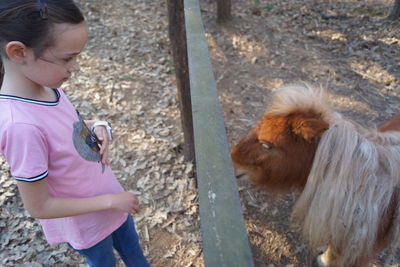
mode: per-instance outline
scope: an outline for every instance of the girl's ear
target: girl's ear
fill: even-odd
[[[16,63],[23,64],[26,60],[27,52],[27,48],[22,42],[16,41],[12,41],[8,43],[7,43],[5,47],[5,51],[7,56],[9,60],[14,62]]]

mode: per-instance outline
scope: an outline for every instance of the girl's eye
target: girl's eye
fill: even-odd
[[[273,147],[271,143],[267,142],[263,141],[265,142],[261,142],[261,144],[264,149],[269,150]]]
[[[69,58],[65,58],[64,60],[65,62],[69,62],[74,58],[70,57]]]

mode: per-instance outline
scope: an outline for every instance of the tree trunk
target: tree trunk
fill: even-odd
[[[395,0],[395,3],[393,7],[391,12],[388,17],[389,20],[395,20],[399,18],[400,16],[400,0]]]
[[[188,65],[187,48],[185,24],[184,9],[184,0],[167,0],[169,20],[169,34],[174,62],[180,109],[182,129],[184,134],[184,156],[186,161],[194,161],[194,144],[193,129],[192,110],[191,103],[190,86]]]
[[[230,20],[231,18],[231,0],[217,0],[217,22],[220,23],[224,23]]]

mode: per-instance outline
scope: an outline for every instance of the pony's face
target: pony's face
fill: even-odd
[[[318,144],[319,139],[323,133],[330,125],[321,119],[319,114],[311,111],[299,111],[286,115],[273,115],[266,113],[261,121],[243,138],[239,142],[231,151],[231,155],[236,172],[239,174],[247,173],[251,181],[257,185],[264,186],[271,190],[278,191],[285,191],[292,188],[303,188],[312,165],[312,161]]]

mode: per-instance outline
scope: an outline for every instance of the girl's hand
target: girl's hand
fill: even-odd
[[[124,192],[120,193],[110,194],[111,200],[111,208],[130,213],[136,213],[139,209],[139,200],[137,196],[131,193],[127,192]]]
[[[99,147],[100,145],[100,152],[99,152],[102,157],[102,158],[101,162],[106,165],[110,165],[110,162],[108,156],[108,152],[109,142],[106,128],[103,126],[98,126],[94,128],[94,132],[97,138],[100,142]]]

